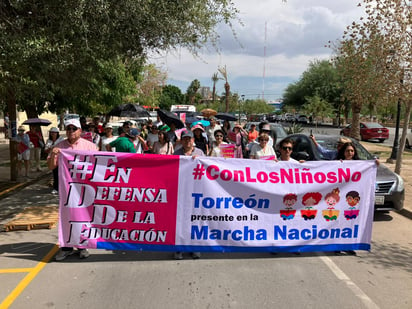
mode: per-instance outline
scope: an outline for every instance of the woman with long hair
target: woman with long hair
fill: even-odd
[[[154,154],[159,154],[170,155],[174,153],[174,149],[173,145],[170,141],[168,133],[164,130],[162,130],[158,132],[158,141],[157,141],[153,144],[153,148],[152,150]]]
[[[358,155],[357,150],[355,146],[352,142],[346,142],[348,143],[344,143],[339,149],[337,156],[337,160],[358,160],[360,159]]]

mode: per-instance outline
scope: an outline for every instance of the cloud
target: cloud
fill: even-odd
[[[288,0],[286,4],[280,0],[261,0],[257,1],[241,0],[235,0],[235,5],[240,11],[239,17],[244,25],[234,24],[234,30],[237,36],[237,41],[233,36],[232,30],[225,25],[218,26],[218,31],[220,38],[220,54],[210,47],[201,51],[200,58],[195,58],[186,49],[158,58],[153,62],[168,72],[169,82],[179,87],[185,92],[191,81],[198,79],[203,86],[212,86],[211,78],[219,66],[226,65],[229,76],[232,91],[259,94],[274,92],[273,96],[280,97],[289,83],[297,80],[307,68],[310,61],[328,59],[332,56],[332,50],[324,46],[330,41],[334,42],[340,38],[347,25],[361,16],[363,10],[357,7],[358,1],[352,0],[331,1],[327,0]],[[223,84],[218,91],[224,91]]]

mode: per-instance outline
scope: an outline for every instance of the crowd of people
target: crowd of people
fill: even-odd
[[[270,127],[267,122],[262,122],[257,127],[253,125],[247,133],[239,124],[235,124],[232,129],[230,121],[224,121],[222,125],[214,117],[201,121],[197,121],[179,129],[172,123],[168,125],[160,121],[154,122],[150,120],[136,127],[129,121],[125,121],[114,133],[111,124],[102,124],[97,116],[88,124],[85,117],[78,119],[70,119],[65,122],[66,139],[61,138],[59,129],[54,127],[50,129],[49,136],[45,145],[41,145],[41,137],[33,126],[27,133],[24,127],[19,127],[16,139],[21,147],[19,151],[19,162],[24,162],[24,172],[26,177],[29,169],[29,161],[33,162],[33,168],[40,168],[38,161],[40,159],[39,152],[30,150],[44,147],[44,151],[48,154],[47,161],[48,168],[53,171],[53,194],[58,193],[58,156],[61,149],[67,149],[137,153],[146,153],[162,155],[176,155],[196,157],[201,156],[223,157],[228,154],[224,149],[231,145],[231,150],[228,157],[278,161],[296,161],[291,156],[295,142],[287,137],[278,143],[278,151],[275,151],[276,137],[271,134]],[[336,150],[323,149],[312,135],[313,142],[324,155],[332,159],[351,160],[358,160],[356,148],[349,140],[340,140]],[[89,252],[85,249],[75,250],[69,247],[61,248],[55,258],[60,261],[77,252],[81,258],[88,258]],[[183,252],[175,252],[175,259],[183,259]],[[200,258],[200,252],[191,252],[192,258]],[[20,163],[19,170],[23,169]]]

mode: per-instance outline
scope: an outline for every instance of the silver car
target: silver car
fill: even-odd
[[[403,206],[405,194],[404,182],[402,178],[383,164],[379,164],[377,171],[375,190],[375,210],[401,210]],[[322,160],[327,160],[319,151],[310,138],[310,137],[304,134],[294,134],[287,137],[290,138],[295,142],[293,149],[292,158],[299,160],[313,161]],[[335,135],[316,135],[316,140],[323,148],[336,150],[338,141],[341,136]],[[355,140],[351,139],[357,150],[359,158],[363,160],[373,160],[377,158],[370,153],[359,143]]]

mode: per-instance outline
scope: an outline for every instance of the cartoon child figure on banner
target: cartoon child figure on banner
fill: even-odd
[[[356,207],[360,200],[360,196],[358,192],[356,191],[349,191],[346,195],[346,202],[347,202],[349,206],[349,210],[345,210],[344,212],[344,216],[347,220],[356,219],[359,214],[359,209],[356,209]]]
[[[325,195],[325,200],[327,207],[328,205],[327,209],[322,211],[322,214],[326,221],[331,221],[336,220],[339,215],[340,211],[335,209],[335,205],[340,201],[340,194],[339,196],[340,191],[339,188],[335,188],[330,192]]]
[[[297,200],[297,195],[293,193],[287,193],[283,198],[283,204],[287,207],[284,209],[280,210],[280,215],[283,220],[290,220],[294,218],[295,216],[296,210],[292,209],[293,205],[296,204]]]
[[[302,198],[302,203],[305,207],[305,209],[302,209],[301,212],[302,217],[306,220],[311,220],[315,218],[317,213],[317,210],[312,208],[315,206],[320,202],[322,198],[322,194],[318,192],[310,192],[305,194]]]

